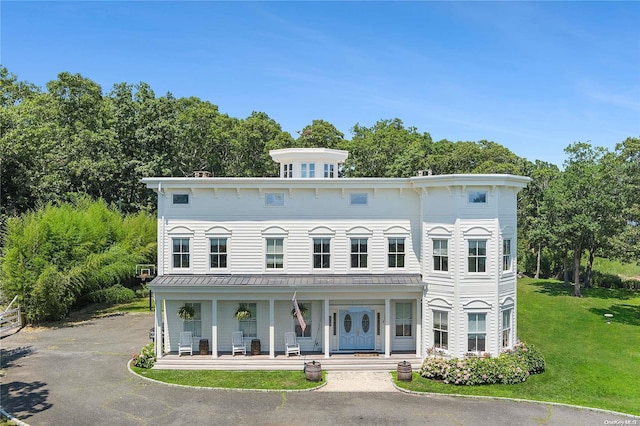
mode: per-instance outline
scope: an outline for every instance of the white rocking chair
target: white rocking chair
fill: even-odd
[[[291,354],[296,354],[300,357],[300,347],[296,340],[296,336],[294,332],[284,332],[285,342],[285,353],[287,357]]]
[[[245,355],[246,355],[246,346],[244,342],[243,334],[242,330],[237,332],[232,332],[232,354],[234,357],[236,353],[241,353]]]
[[[192,332],[181,332],[180,335],[180,340],[178,349],[179,355],[179,356],[183,353],[184,353],[188,352],[190,355],[194,355],[193,354],[192,346],[193,342]]]

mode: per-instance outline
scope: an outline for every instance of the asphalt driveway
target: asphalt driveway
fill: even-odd
[[[486,400],[387,392],[366,393],[348,392],[270,392],[206,390],[176,387],[150,382],[131,374],[126,367],[126,362],[148,342],[148,329],[154,324],[152,315],[126,314],[95,319],[69,327],[53,329],[25,330],[0,340],[2,373],[1,377],[0,404],[4,410],[30,425],[259,425],[282,425],[295,424],[318,425],[507,425],[520,424],[577,425],[640,424],[640,419],[590,410],[546,404],[500,400]]]

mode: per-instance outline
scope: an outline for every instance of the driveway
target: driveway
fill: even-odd
[[[53,329],[23,330],[0,341],[2,366],[0,401],[3,409],[32,426],[49,425],[278,425],[296,424],[319,425],[505,425],[521,424],[576,425],[631,424],[640,424],[640,419],[590,410],[536,403],[407,394],[399,391],[381,392],[271,392],[207,390],[176,387],[150,382],[129,373],[126,362],[148,342],[148,329],[153,325],[153,316],[143,314],[124,314],[95,319],[68,327]],[[341,389],[348,389],[348,384],[342,383]]]

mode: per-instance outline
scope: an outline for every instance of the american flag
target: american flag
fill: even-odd
[[[303,333],[306,328],[306,324],[304,320],[303,316],[300,310],[296,297],[296,293],[294,291],[294,295],[292,299],[293,304],[296,316],[298,320],[300,326],[302,330]]]

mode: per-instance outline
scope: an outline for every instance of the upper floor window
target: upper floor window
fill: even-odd
[[[358,206],[367,205],[368,201],[368,194],[366,193],[351,193],[350,196],[350,204]]]
[[[405,264],[405,238],[388,238],[388,268],[404,268]]]
[[[309,178],[315,178],[315,163],[309,163]]]
[[[183,331],[192,333],[192,336],[202,336],[201,329],[201,303],[197,302],[191,303],[192,302],[187,302],[183,305],[193,308],[194,314],[192,318],[188,320],[184,320],[183,325]]]
[[[293,164],[289,163],[283,165],[283,177],[286,178],[292,178],[293,176]]]
[[[307,167],[308,167],[307,163],[302,163],[301,166],[301,177],[303,178],[307,178]]]
[[[367,238],[351,238],[351,268],[367,268],[367,255],[368,257],[367,248]]]
[[[448,240],[444,239],[433,239],[433,267],[435,271],[448,271]]]
[[[173,268],[189,268],[190,264],[190,251],[189,253],[190,239],[188,238],[172,238],[172,246]]]
[[[284,265],[284,238],[266,238],[266,269],[283,269]]]
[[[304,178],[314,178],[315,176],[315,163],[302,163],[301,166],[301,177]]]
[[[265,193],[265,205],[270,207],[277,206],[284,206],[284,193]]]
[[[395,335],[398,337],[410,337],[412,334],[412,302],[396,302],[395,323]]]
[[[434,347],[442,349],[448,349],[448,313],[444,311],[433,310],[433,327],[434,343]]]
[[[189,204],[189,194],[172,194],[172,203],[175,205],[184,205]]]
[[[468,240],[468,272],[486,272],[486,258],[487,254],[486,249],[486,240]]]
[[[470,313],[468,316],[468,352],[476,352],[485,351],[486,331],[486,313]]]
[[[313,238],[313,268],[318,269],[325,269],[330,268],[330,238]]]
[[[330,164],[326,163],[324,165],[324,178],[333,178],[334,176],[335,171],[334,168],[334,164]]]
[[[511,265],[512,261],[511,254],[511,241],[510,239],[507,239],[503,240],[503,268],[502,266],[503,271],[507,271],[511,270]]]
[[[221,268],[227,268],[227,238],[210,238],[210,268],[214,269]]]
[[[470,191],[467,193],[468,197],[468,202],[473,204],[480,203],[487,203],[487,191]]]

